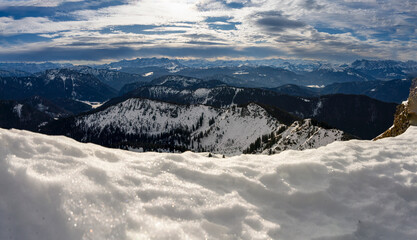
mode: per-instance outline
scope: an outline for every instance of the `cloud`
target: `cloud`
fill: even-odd
[[[283,16],[281,12],[275,11],[270,11],[266,12],[260,12],[255,15],[256,20],[255,21],[257,25],[269,32],[282,32],[286,30],[287,29],[295,29],[305,27],[306,25],[304,22],[296,20],[292,20],[285,16]]]
[[[324,8],[326,6],[319,4],[318,4],[316,0],[303,0],[301,4],[302,7],[307,9],[310,10],[320,10]]]
[[[62,21],[77,20],[75,16],[71,13],[80,10],[95,10],[108,7],[122,5],[126,3],[126,1],[116,0],[91,0],[87,1],[68,1],[56,2],[56,5],[48,6],[49,5],[43,6],[36,5],[28,6],[6,6],[0,7],[0,17],[10,17],[14,19],[20,19],[28,17],[46,17],[53,20],[58,21]]]
[[[204,11],[209,11],[217,9],[241,9],[252,5],[252,2],[249,0],[200,0],[196,5],[199,10]]]
[[[233,18],[231,17],[223,16],[221,17],[210,17],[206,18],[205,22],[207,22],[210,29],[227,30],[236,30],[237,28],[236,26],[242,23],[239,22],[231,21]]]
[[[26,61],[67,60],[95,60],[149,56],[194,57],[200,56],[213,58],[220,57],[276,57],[287,56],[323,60],[347,61],[354,57],[369,58],[391,58],[401,60],[415,59],[417,40],[417,2],[410,0],[400,1],[384,0],[197,0],[47,0],[9,0],[0,2],[0,54],[3,61],[22,59]]]
[[[233,57],[237,58],[250,56],[260,58],[265,58],[285,54],[278,49],[266,47],[257,47],[237,48],[224,46],[184,47],[174,47],[158,46],[137,48],[127,47],[103,48],[94,48],[90,46],[85,48],[81,47],[77,48],[55,47],[51,48],[46,48],[35,50],[22,51],[18,52],[0,53],[0,61],[60,61],[64,60],[69,61],[79,61],[83,60],[90,61],[97,61],[109,59],[117,59],[137,57],[137,56],[144,57],[158,56],[163,57],[184,57],[207,58],[229,57]]]

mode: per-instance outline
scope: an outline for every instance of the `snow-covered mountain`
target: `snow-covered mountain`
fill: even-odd
[[[84,74],[68,69],[55,69],[39,73],[32,77],[0,77],[0,99],[11,99],[15,100],[29,98],[33,96],[41,96],[48,99],[65,98],[89,101],[97,101],[102,102],[117,95],[116,90],[101,82],[94,76],[90,74]]]
[[[250,104],[244,107],[217,108],[201,105],[181,105],[155,101],[146,99],[133,98],[94,112],[72,118],[54,122],[46,126],[43,131],[53,134],[60,134],[72,137],[80,141],[98,143],[106,146],[142,149],[147,150],[179,150],[208,151],[229,155],[240,154],[246,150],[260,137],[264,144],[249,152],[260,152],[264,151],[279,152],[285,149],[299,149],[314,148],[325,145],[331,142],[345,139],[345,135],[342,131],[334,129],[326,129],[313,124],[308,120],[296,122],[295,118],[286,113],[271,115],[267,110],[256,104]]]
[[[162,58],[139,58],[131,60],[122,60],[117,62],[113,62],[108,64],[92,66],[96,68],[101,68],[115,70],[124,72],[140,74],[144,74],[152,72],[164,71],[166,75],[166,73],[174,73],[182,70],[185,66],[181,64],[178,60],[174,59]]]
[[[36,73],[51,69],[64,68],[70,67],[74,65],[67,63],[54,63],[50,62],[38,63],[16,62],[17,63],[1,62],[0,62],[0,70],[12,71],[21,71],[29,73]]]
[[[179,59],[178,61],[182,64],[186,66],[191,68],[226,67],[231,67],[250,66],[255,67],[262,66],[266,66],[282,68],[293,71],[310,71],[317,68],[321,64],[316,61],[303,60],[287,59],[275,59],[253,60],[220,60],[210,61],[203,59],[191,59],[193,60],[185,59]]]
[[[346,94],[365,95],[378,100],[386,102],[390,102],[401,103],[407,99],[412,80],[405,80],[395,79],[397,80],[381,81],[367,81],[365,82],[361,81],[355,82],[335,83],[325,86],[314,86],[308,87],[291,84],[284,85],[276,88],[271,88],[270,90],[283,94],[302,97],[310,97],[322,95],[337,94]]]
[[[125,85],[130,83],[139,82],[148,82],[150,79],[137,74],[132,74],[114,70],[104,69],[99,69],[86,66],[76,66],[69,69],[85,74],[90,74],[94,76],[102,82],[108,85],[117,90],[119,90]]]
[[[137,153],[105,148],[91,144],[83,144],[64,137],[54,137],[17,130],[0,130],[0,239],[50,240],[97,239],[131,240],[136,239],[269,239],[295,240],[346,239],[414,240],[417,233],[416,194],[417,164],[417,127],[411,127],[401,136],[375,141],[361,141],[335,142],[317,150],[289,151],[270,156],[260,155],[243,155],[224,159],[216,155],[209,158],[207,153],[196,154],[188,152],[181,154],[153,153]]]
[[[0,77],[24,77],[32,75],[30,73],[18,70],[11,69],[9,70],[1,70],[0,68]]]
[[[49,101],[40,97],[36,96],[29,99],[19,101],[7,100],[0,100],[0,127],[5,128],[11,128],[24,129],[29,130],[36,131],[43,125],[55,118],[64,117],[69,116],[71,113]]]
[[[39,96],[36,96],[21,100],[0,100],[0,128],[14,128],[34,131],[38,131],[40,127],[55,119],[68,117],[72,115],[91,110],[90,106],[79,101],[68,99],[53,99],[52,101]]]
[[[183,104],[203,104],[218,107],[228,107],[235,105],[247,104],[253,102],[265,105],[270,105],[288,112],[301,118],[314,118],[353,135],[366,139],[372,139],[380,134],[392,125],[392,117],[395,112],[396,104],[380,102],[365,96],[351,95],[331,95],[316,97],[306,98],[283,95],[269,90],[250,88],[241,88],[228,86],[221,82],[217,81],[205,81],[188,77],[174,76],[165,76],[150,83],[150,85],[140,87],[128,93],[121,97],[108,102],[109,105],[125,100],[132,97],[139,97]]]
[[[271,88],[286,84],[296,84],[305,86],[310,85],[328,85],[334,83],[338,83],[364,81],[385,80],[401,79],[406,78],[411,74],[417,73],[417,62],[410,61],[406,62],[402,62],[389,60],[384,61],[358,60],[350,64],[344,64],[340,65],[328,63],[323,63],[311,61],[295,60],[272,59],[268,60],[252,60],[240,61],[228,60],[208,61],[199,59],[195,60],[181,60],[162,58],[142,58],[144,59],[126,60],[96,67],[101,68],[114,69],[118,71],[140,74],[149,78],[155,78],[172,73],[209,80],[220,80],[230,85],[242,87],[262,87]]]
[[[304,77],[308,79],[308,84],[321,85],[327,85],[335,83],[354,82],[361,82],[372,81],[376,79],[372,75],[368,75],[360,71],[350,68],[337,67],[324,65],[319,68],[309,72],[302,73]]]
[[[69,69],[51,69],[37,75],[43,79],[45,86],[49,87],[52,90],[59,92],[61,97],[71,98],[80,100],[93,101],[103,101],[107,100],[112,97],[115,96],[116,92],[115,90],[102,82],[93,75],[80,73]]]
[[[357,60],[352,63],[349,67],[353,69],[357,70],[365,74],[371,75],[378,79],[388,80],[395,79],[401,79],[406,78],[410,75],[414,75],[417,74],[417,61],[409,61],[405,62],[389,60],[367,60],[363,59],[361,60]]]

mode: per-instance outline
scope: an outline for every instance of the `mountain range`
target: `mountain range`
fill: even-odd
[[[153,81],[148,85],[140,87],[117,98],[110,100],[106,104],[111,105],[132,97],[138,97],[183,104],[203,104],[218,107],[229,107],[233,105],[238,105],[247,104],[252,102],[275,107],[301,118],[313,118],[327,123],[331,126],[342,130],[353,135],[366,139],[371,139],[378,135],[392,125],[392,117],[395,112],[396,104],[383,102],[361,95],[348,95],[338,94],[307,98],[284,95],[268,90],[253,88],[241,88],[228,86],[221,82],[217,81],[208,81],[187,77],[173,75],[160,78]]]
[[[62,98],[68,98],[89,101],[97,101],[102,102],[116,95],[117,91],[90,74],[84,74],[68,69],[57,69],[53,70],[48,70],[29,77],[0,77],[0,99],[23,99],[35,96],[41,96],[49,99]]]
[[[309,87],[291,84],[284,85],[274,88],[269,89],[278,93],[303,97],[310,97],[333,94],[347,94],[364,95],[381,101],[388,102],[401,103],[407,99],[412,80],[411,79],[401,80],[397,79],[397,80],[380,81],[380,80],[361,82],[355,82],[335,83],[325,86],[320,87],[318,86]]]
[[[130,98],[125,101],[84,114],[78,116],[55,121],[43,127],[42,133],[55,134],[68,136],[80,141],[97,143],[105,146],[134,149],[142,151],[183,151],[187,150],[202,151],[231,155],[262,152],[269,153],[275,153],[287,149],[307,149],[322,146],[337,140],[345,140],[350,137],[338,129],[327,129],[311,120],[299,120],[284,112],[271,114],[265,109],[254,103],[239,107],[233,106],[226,108],[218,108],[202,105],[183,105],[138,98]]]
[[[18,101],[10,100],[0,100],[0,126],[3,128],[11,128],[24,129],[34,131],[38,131],[41,126],[46,124],[54,119],[70,116],[74,114],[62,108],[50,101],[40,97],[36,96],[31,98],[23,100]]]
[[[194,77],[209,80],[215,79],[220,80],[230,85],[242,87],[263,87],[272,88],[287,84],[295,84],[304,86],[311,85],[327,85],[335,83],[382,80],[409,79],[417,74],[417,62],[413,61],[404,62],[388,60],[384,61],[370,60],[357,60],[349,64],[333,64],[314,61],[308,61],[277,59],[264,60],[228,61],[186,60],[162,58],[138,58],[131,60],[124,60],[101,65],[92,65],[88,68],[83,66],[74,66],[70,64],[64,64],[44,63],[40,64],[28,63],[0,63],[0,70],[8,71],[7,76],[16,72],[14,76],[23,75],[22,71],[32,74],[50,69],[65,68],[72,68],[83,73],[91,73],[107,84],[118,90],[125,84],[135,81],[148,81],[165,75],[174,74]],[[120,72],[119,76],[114,72]]]
[[[337,140],[344,140],[352,138],[373,139],[392,125],[396,105],[406,99],[411,81],[407,79],[380,80],[381,73],[376,74],[377,68],[386,73],[393,70],[409,74],[413,69],[413,62],[401,63],[395,62],[377,63],[365,60],[357,61],[349,65],[338,66],[313,62],[290,63],[271,60],[269,67],[256,62],[247,61],[243,64],[236,64],[232,61],[223,62],[224,66],[215,66],[222,61],[203,67],[198,65],[205,62],[151,58],[121,61],[104,65],[82,66],[43,64],[39,65],[27,64],[29,71],[18,70],[26,64],[17,64],[17,69],[10,69],[13,64],[0,65],[8,69],[0,71],[0,102],[3,116],[0,127],[25,129],[69,136],[80,141],[97,143],[107,146],[136,150],[181,151],[209,151],[222,154],[259,153],[273,153],[288,149],[302,149],[318,147]],[[49,67],[59,67],[36,72],[32,70]]]

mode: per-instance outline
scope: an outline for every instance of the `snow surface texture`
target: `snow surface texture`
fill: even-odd
[[[348,142],[336,142],[316,150],[288,151],[273,156],[245,155],[224,159],[187,152],[183,154],[149,153],[138,153],[104,148],[96,145],[79,143],[66,137],[52,137],[24,131],[0,129],[0,239],[44,239],[118,239],[304,239],[328,240],[333,239],[414,239],[417,234],[417,127],[410,127],[404,135],[374,142],[353,140]]]

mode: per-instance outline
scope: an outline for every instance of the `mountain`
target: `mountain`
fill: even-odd
[[[361,81],[359,82],[370,81],[375,80],[375,78],[370,75],[368,75],[354,69],[344,68],[334,68],[330,66],[325,66],[327,67],[322,66],[321,68],[308,72],[302,73],[304,77],[308,80],[307,84],[311,85],[328,85],[333,83],[354,82]]]
[[[0,100],[0,128],[12,128],[23,129],[27,130],[36,131],[43,125],[55,118],[66,117],[71,115],[71,113],[59,107],[53,103],[46,99],[40,97],[36,96],[31,98],[20,101],[6,100]]]
[[[97,66],[98,67],[103,67],[116,69],[121,70],[120,68],[134,68],[141,67],[139,68],[154,67],[159,67],[170,68],[174,66],[182,66],[182,65],[178,60],[165,58],[136,58],[138,59],[128,60],[122,60],[117,62],[113,62],[108,64]]]
[[[110,105],[127,99],[133,97],[139,97],[183,104],[203,104],[218,107],[228,107],[234,105],[238,105],[247,104],[252,102],[264,105],[272,106],[281,109],[301,118],[313,118],[327,123],[331,126],[364,139],[372,139],[387,129],[392,123],[392,117],[395,112],[396,104],[381,102],[365,96],[339,94],[308,98],[296,97],[277,93],[272,91],[261,89],[232,87],[223,85],[207,87],[196,87],[204,81],[196,79],[197,86],[190,85],[191,80],[185,77],[171,76],[168,76],[155,80],[166,84],[144,86],[130,92],[118,98],[110,100],[107,104]],[[178,81],[177,86],[182,86],[188,82],[187,88],[172,87],[172,81]]]
[[[139,58],[132,60],[124,60],[103,65],[94,66],[94,68],[103,69],[107,69],[139,75],[143,78],[143,81],[148,81],[166,75],[174,74],[209,80],[219,80],[233,86],[244,87],[267,88],[272,88],[287,84],[293,84],[305,86],[312,85],[328,85],[334,83],[357,82],[364,82],[368,81],[402,79],[417,72],[417,62],[380,61],[358,60],[350,64],[339,65],[309,61],[286,60],[280,59],[236,61],[226,61],[220,60],[216,61],[196,60],[182,60],[163,58]],[[120,89],[121,85],[115,88]]]
[[[267,90],[270,90],[280,94],[283,94],[292,96],[305,97],[312,97],[319,96],[320,94],[321,87],[320,86],[314,87],[308,87],[299,85],[291,84],[286,84],[281,86],[273,88],[267,88]]]
[[[11,63],[1,63],[0,61],[0,70],[11,71],[21,71],[29,73],[35,73],[42,72],[46,70],[52,69],[65,68],[73,66],[74,65],[67,63],[63,63],[65,64],[47,62],[41,63],[27,63],[23,62]]]
[[[0,78],[0,99],[23,99],[35,96],[41,96],[48,99],[63,98],[75,99],[89,101],[97,101],[102,102],[117,95],[117,91],[103,83],[92,75],[79,73],[68,69],[55,69],[36,74],[36,76],[28,77],[6,77]]]
[[[202,153],[138,153],[106,148],[92,144],[84,144],[62,136],[49,136],[25,131],[0,129],[0,226],[0,239],[50,240],[55,239],[65,240],[112,239],[124,240],[141,239],[278,239],[288,240],[347,239],[414,240],[417,233],[416,201],[417,197],[416,185],[417,127],[412,126],[401,136],[375,141],[361,141],[335,142],[319,149],[300,151],[288,151],[271,156],[259,155],[241,155],[223,159],[221,155]]]
[[[221,80],[229,85],[245,87],[272,87],[281,85],[285,83],[289,83],[300,84],[309,83],[304,77],[285,69],[265,66],[241,66],[237,67],[217,67],[197,69],[191,68],[186,68],[175,74],[210,80]]]
[[[383,133],[374,139],[377,140],[389,137],[394,137],[403,134],[412,125],[417,126],[417,78],[413,79],[411,86],[408,99],[401,104],[397,106],[396,112],[394,118],[394,122],[392,126]]]
[[[29,76],[32,74],[23,71],[10,69],[11,70],[1,70],[0,68],[0,77],[24,77]]]
[[[90,101],[97,101],[101,102],[107,100],[112,97],[116,96],[116,91],[112,88],[98,80],[94,75],[81,73],[68,69],[56,69],[54,70],[48,70],[38,75],[38,76],[44,80],[44,84],[49,88],[56,91],[56,97],[63,97],[76,99]],[[52,92],[49,94],[54,95]]]
[[[328,65],[309,62],[290,63],[289,61],[276,60],[274,61],[254,61],[222,61],[182,60],[173,60],[165,58],[153,58],[149,59],[145,58],[133,60],[124,60],[105,65],[95,66],[97,68],[103,68],[132,73],[142,75],[144,78],[153,79],[166,75],[174,74],[209,80],[219,80],[233,86],[246,87],[277,87],[284,84],[313,85],[320,84],[328,85],[335,82],[360,81],[376,80],[372,77],[364,74],[353,69],[334,68]]]
[[[411,84],[411,80],[403,80],[395,79],[397,80],[381,81],[351,82],[341,83],[335,83],[321,87],[307,87],[289,84],[269,89],[281,94],[286,94],[294,96],[307,97],[334,94],[346,94],[365,95],[378,100],[386,102],[391,102],[400,103],[407,99],[409,90]]]
[[[55,121],[45,126],[41,132],[51,134],[66,135],[83,142],[92,142],[106,146],[158,151],[162,150],[177,151],[191,150],[196,151],[208,151],[221,154],[234,155],[246,152],[266,152],[270,153],[279,152],[286,149],[307,149],[322,146],[334,141],[346,139],[346,135],[340,130],[323,128],[310,120],[298,121],[288,113],[276,111],[272,114],[257,104],[250,104],[241,107],[217,108],[201,105],[182,105],[137,98],[130,98],[125,101],[78,116]]]
[[[309,71],[318,68],[321,64],[316,61],[303,60],[285,59],[272,59],[250,60],[220,60],[210,61],[203,59],[177,59],[180,63],[190,68],[201,68],[224,67],[231,67],[250,66],[255,67],[262,66],[266,66],[278,68],[284,68],[284,69],[296,72]]]
[[[338,93],[349,94],[365,95],[378,100],[387,102],[391,102],[400,103],[407,99],[408,94],[411,84],[411,80],[398,80],[382,81],[356,82],[342,83],[329,85],[321,89],[318,89],[320,94],[334,94]]]
[[[365,74],[370,75],[378,79],[384,80],[401,79],[406,78],[417,73],[417,62],[413,61],[409,61],[405,62],[389,60],[367,60],[363,59],[361,60],[357,60],[352,63],[349,67]]]
[[[76,66],[69,69],[79,72],[83,74],[89,74],[95,76],[99,80],[104,83],[117,90],[119,90],[125,85],[131,83],[143,82],[144,83],[148,82],[150,79],[138,74],[132,74],[114,70],[104,69],[98,69],[86,66]]]
[[[125,84],[119,91],[119,96],[125,95],[126,94],[138,88],[145,86],[152,85],[152,83],[142,82],[134,82],[136,83]]]
[[[244,87],[269,88],[277,87],[286,84],[293,84],[306,86],[309,85],[326,85],[334,83],[350,82],[355,81],[371,81],[376,79],[372,77],[354,69],[336,68],[326,66],[308,71],[301,72],[297,70],[297,74],[293,71],[282,68],[266,66],[244,66],[230,67],[191,68],[185,68],[175,74],[210,80],[219,80],[233,86]]]
[[[142,75],[144,77],[152,77],[156,74],[156,77],[174,73],[179,71],[185,67],[179,61],[174,59],[162,58],[138,58],[131,60],[124,60],[107,64],[101,65],[93,66],[94,68],[115,70],[123,72]]]
[[[51,102],[68,112],[72,115],[74,115],[89,111],[93,108],[91,104],[86,104],[90,102],[85,102],[77,100],[66,98],[53,98],[55,99],[50,99]]]

